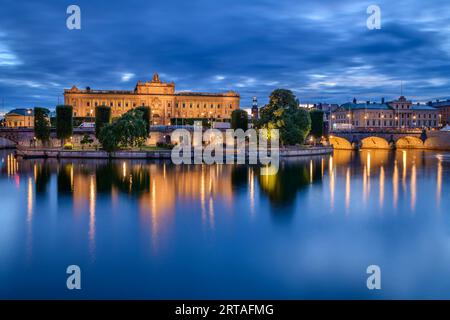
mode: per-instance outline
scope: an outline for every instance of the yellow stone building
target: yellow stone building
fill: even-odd
[[[5,123],[6,127],[13,128],[30,128],[34,127],[34,114],[33,109],[13,109],[5,115]]]
[[[65,104],[73,106],[74,113],[73,117],[94,117],[95,107],[103,105],[111,107],[113,117],[118,117],[130,109],[141,106],[150,106],[152,113],[152,122],[156,125],[169,125],[172,118],[198,118],[213,119],[217,121],[229,120],[233,110],[239,109],[240,97],[238,93],[231,91],[223,93],[206,93],[184,92],[176,92],[174,82],[169,83],[161,81],[157,73],[155,73],[152,80],[146,82],[138,81],[135,89],[130,91],[122,90],[91,90],[89,87],[83,90],[79,89],[75,86],[64,91],[64,100]]]

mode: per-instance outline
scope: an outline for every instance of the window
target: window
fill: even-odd
[[[110,102],[110,107],[113,107],[113,102]]]
[[[121,107],[121,103],[119,101],[118,106]]]
[[[177,104],[176,102],[175,107],[178,108],[178,103]]]
[[[213,104],[211,104],[211,108],[213,108]]]
[[[87,102],[87,106],[89,107],[90,106],[90,102]]]
[[[184,104],[183,102],[182,107],[185,108],[185,103]]]
[[[98,103],[96,101],[95,104],[96,108],[98,105]]]

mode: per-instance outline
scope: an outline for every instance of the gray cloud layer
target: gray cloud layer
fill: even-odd
[[[424,101],[433,98],[445,98],[449,96],[450,46],[450,3],[446,1],[377,1],[382,13],[382,30],[370,30],[366,29],[366,9],[371,1],[319,1],[263,0],[244,3],[236,0],[220,1],[205,0],[195,1],[145,1],[131,0],[119,3],[108,1],[78,1],[74,3],[64,1],[42,1],[38,3],[3,0],[0,12],[0,98],[4,99],[5,109],[19,106],[28,107],[38,105],[53,107],[62,97],[63,89],[74,85],[105,89],[132,89],[138,79],[147,80],[157,70],[163,80],[175,81],[178,90],[219,91],[233,89],[242,94],[242,106],[250,105],[251,97],[255,95],[264,103],[272,89],[280,87],[291,88],[302,102],[346,102],[355,96],[362,100],[388,98],[399,96],[401,79],[405,85],[404,93],[411,98]],[[66,29],[66,7],[75,3],[81,7],[82,30],[71,30]]]

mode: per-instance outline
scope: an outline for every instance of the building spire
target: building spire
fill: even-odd
[[[160,82],[159,76],[157,72],[155,72],[153,76],[152,82]]]

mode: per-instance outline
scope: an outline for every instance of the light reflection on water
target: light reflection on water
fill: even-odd
[[[2,196],[0,247],[0,297],[23,298],[357,298],[450,298],[450,225],[446,213],[449,203],[450,154],[444,152],[364,150],[359,152],[337,151],[331,156],[283,160],[277,176],[261,176],[258,167],[222,165],[175,166],[167,162],[86,160],[17,160],[8,152],[1,152],[0,189]],[[65,267],[76,263],[83,269],[83,291],[75,294],[65,289]],[[366,267],[371,264],[381,265],[383,291],[375,292],[366,289]]]

